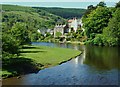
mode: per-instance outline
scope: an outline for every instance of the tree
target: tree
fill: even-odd
[[[108,44],[113,45],[120,45],[120,8],[117,8],[114,14],[113,13],[113,17],[109,20],[111,21],[109,22],[107,27],[103,30],[103,34],[106,36]]]
[[[87,8],[87,9],[83,16],[83,20],[84,18],[88,18],[87,17],[92,11],[96,9],[97,8],[92,5],[89,5]]]
[[[86,8],[90,10],[94,8],[94,6],[92,5],[90,5]]]
[[[59,37],[63,34],[60,32],[56,32],[56,36]]]
[[[117,8],[120,8],[120,0],[118,3],[117,2],[115,7]]]
[[[28,32],[26,28],[26,24],[24,23],[20,23],[18,22],[13,25],[11,31],[10,29],[10,33],[16,40],[17,41],[18,41],[20,45],[26,44],[30,42],[30,40],[28,36]]]
[[[96,7],[98,8],[94,10],[87,16],[89,17],[84,20],[84,24],[85,32],[88,38],[90,38],[91,34],[95,34],[93,35],[97,34],[101,34],[103,30],[104,27],[107,27],[108,21],[109,23],[109,19],[111,16],[111,11],[106,7]]]
[[[100,1],[98,5],[97,3],[97,6],[105,7],[106,5],[107,4],[103,2],[105,1],[101,1],[101,3]]]
[[[3,59],[6,58],[8,58],[14,56],[16,53],[18,56],[19,52],[19,48],[20,48],[19,44],[13,36],[9,34],[3,33],[1,34],[3,34],[2,37],[2,53]]]

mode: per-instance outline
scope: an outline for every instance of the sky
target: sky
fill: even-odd
[[[96,6],[100,1],[104,1],[108,7],[114,7],[115,5],[119,0],[5,0],[0,3],[4,4],[8,4],[15,5],[25,6],[38,7],[55,7],[70,8],[82,8],[86,9],[89,5],[93,5]]]
[[[98,2],[102,1],[111,2],[118,2],[120,0],[0,0],[0,2]]]

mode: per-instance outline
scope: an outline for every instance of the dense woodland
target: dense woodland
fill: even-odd
[[[42,9],[53,14],[60,16],[66,19],[69,19],[74,17],[81,18],[84,13],[85,13],[86,9],[82,9],[70,8],[60,8],[54,7],[52,8],[48,7],[50,8],[44,7],[32,7],[38,9]]]
[[[90,5],[87,10],[83,17],[82,17],[85,30],[85,32],[84,32],[87,37],[86,45],[88,43],[94,45],[99,45],[104,46],[102,45],[109,46],[119,46],[120,44],[120,2],[117,3],[115,7],[107,7],[105,3],[104,2],[100,2],[97,6]]]

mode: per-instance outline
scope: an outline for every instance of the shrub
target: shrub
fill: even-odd
[[[102,38],[103,38],[102,34],[97,34],[95,37],[93,43],[94,41],[94,45],[99,45],[99,46],[103,45],[103,41]]]

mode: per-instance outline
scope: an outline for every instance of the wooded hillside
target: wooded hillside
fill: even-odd
[[[78,18],[83,17],[81,16],[85,13],[86,9],[82,9],[72,8],[60,8],[54,7],[50,8],[49,6],[49,8],[45,7],[35,7],[33,8],[42,9],[53,14],[60,16],[67,19],[69,18],[78,17]]]

